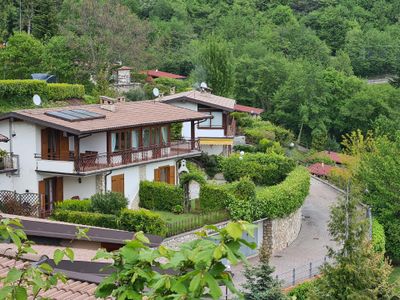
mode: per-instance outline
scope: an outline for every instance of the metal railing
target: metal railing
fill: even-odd
[[[76,172],[83,172],[94,171],[114,167],[158,159],[163,158],[173,157],[193,152],[194,151],[200,151],[200,144],[198,139],[193,140],[184,140],[172,141],[163,145],[134,148],[126,150],[113,152],[98,153],[95,151],[86,151],[86,153],[80,153],[77,159],[74,158],[73,153],[66,158],[52,156],[43,157],[39,154],[35,154],[35,158],[40,158],[46,160],[73,161],[74,163],[74,168]]]

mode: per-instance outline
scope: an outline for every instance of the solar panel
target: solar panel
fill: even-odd
[[[96,119],[105,118],[105,115],[99,114],[98,113],[85,110],[81,109],[76,109],[72,110],[68,110],[54,111],[46,112],[45,114],[49,116],[50,116],[64,120],[71,122],[80,121],[92,120]]]

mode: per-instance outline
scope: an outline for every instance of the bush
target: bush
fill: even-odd
[[[222,162],[224,159],[224,157],[216,155],[209,155],[203,152],[202,152],[201,156],[194,159],[205,171],[207,175],[211,178],[212,178],[218,173],[222,171]]]
[[[46,95],[48,100],[61,100],[74,98],[83,99],[85,94],[85,90],[83,85],[77,84],[54,83],[53,83],[51,84],[47,84],[47,91]]]
[[[385,242],[386,244],[385,238],[385,234],[383,226],[375,219],[373,219],[372,230],[372,239],[373,249],[377,252],[385,253]]]
[[[162,182],[158,182],[142,181],[140,184],[139,195],[140,201],[138,206],[152,210],[172,211],[172,208],[177,205],[182,205],[184,197],[184,193],[182,188]]]
[[[235,201],[234,196],[228,191],[229,185],[203,184],[200,189],[199,201],[201,210],[206,212],[209,211],[214,211],[221,210],[226,208],[226,204]]]
[[[251,178],[256,185],[273,185],[282,181],[286,176],[295,166],[295,162],[287,157],[286,156],[274,153],[254,153],[256,154],[246,153],[241,159],[239,155],[232,155],[224,160],[222,167],[222,169],[225,179],[229,182],[237,181],[241,178],[247,176]]]
[[[182,205],[177,205],[172,208],[172,212],[175,214],[182,214],[184,212],[183,207]]]
[[[257,193],[256,207],[257,207],[255,219],[267,218],[282,218],[294,212],[302,206],[309,192],[310,182],[310,174],[306,168],[299,166],[292,171],[283,182],[277,185],[265,188],[258,192]]]
[[[255,220],[256,202],[256,194],[255,185],[250,178],[246,177],[242,177],[239,181],[232,184],[228,187],[229,191],[234,195],[233,199],[226,203],[226,207],[229,209],[230,215],[233,220],[245,220],[250,222]]]
[[[78,211],[85,212],[89,212],[93,211],[92,209],[91,200],[76,200],[72,199],[70,200],[66,200],[59,202],[56,203],[56,209],[59,210]]]
[[[94,212],[106,214],[110,214],[119,215],[120,211],[127,207],[128,203],[127,199],[120,193],[112,192],[108,192],[104,193],[97,193],[91,197],[92,208]]]
[[[187,167],[189,171],[189,173],[182,173],[180,176],[180,185],[183,186],[183,184],[187,183],[191,181],[195,181],[199,183],[200,184],[205,184],[206,182],[206,175],[198,166],[193,163],[189,162],[187,162]]]
[[[292,289],[289,291],[288,296],[293,297],[295,297],[296,300],[308,300],[310,294],[315,287],[315,280],[311,281],[307,281],[297,285]]]
[[[133,88],[126,92],[125,94],[126,98],[130,101],[136,101],[145,100],[146,98],[145,91],[140,87],[136,87],[138,88]]]
[[[242,145],[235,145],[233,148],[233,149],[235,152],[239,152],[244,151],[246,153],[253,153],[257,152],[257,148],[253,145],[246,144]]]
[[[167,232],[167,228],[166,224],[159,214],[150,211],[145,209],[132,210],[128,209],[123,209],[119,218],[119,223],[120,229],[130,231],[136,232],[141,231],[152,234],[161,236],[165,236]]]
[[[74,211],[65,210],[61,209],[57,209],[52,213],[52,218],[56,220],[65,222],[85,225],[102,227],[118,229],[117,221],[117,217],[113,215],[108,214],[104,214],[92,212]]]
[[[328,181],[332,183],[334,185],[342,189],[346,189],[347,186],[352,177],[352,174],[350,170],[345,168],[339,167],[332,167],[327,176]]]

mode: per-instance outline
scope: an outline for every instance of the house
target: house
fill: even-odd
[[[247,106],[238,104],[235,104],[234,109],[238,112],[243,112],[248,114],[254,117],[260,117],[261,113],[265,112],[264,111],[264,109]]]
[[[147,76],[146,81],[150,82],[151,81],[157,78],[161,78],[180,79],[186,79],[186,76],[179,75],[167,72],[160,71],[157,69],[155,70],[145,70],[138,72],[141,74],[146,74]]]
[[[171,104],[178,107],[186,108],[192,110],[208,114],[213,117],[202,122],[198,123],[193,134],[200,139],[201,150],[210,154],[222,154],[226,155],[230,153],[232,149],[234,137],[236,133],[236,122],[230,113],[236,111],[240,111],[249,113],[260,114],[263,110],[246,106],[237,105],[236,100],[211,94],[204,90],[201,91],[194,90],[186,92],[178,93],[160,98],[161,102]],[[186,122],[183,125],[182,135],[186,138],[192,135],[190,124]]]
[[[20,164],[14,172],[0,173],[0,190],[10,190],[19,193],[39,193],[42,197],[42,210],[51,211],[55,201],[73,198],[87,198],[98,192],[113,191],[122,193],[129,201],[129,207],[138,208],[138,198],[139,184],[141,180],[160,181],[177,184],[177,164],[181,159],[196,156],[201,154],[198,142],[195,138],[194,131],[184,140],[171,140],[171,124],[179,122],[189,123],[194,128],[196,123],[202,122],[210,117],[206,114],[154,101],[124,102],[111,103],[106,101],[101,104],[20,110],[0,115],[0,134],[11,133],[7,144],[0,142],[0,149],[6,150],[12,157],[17,156]]]

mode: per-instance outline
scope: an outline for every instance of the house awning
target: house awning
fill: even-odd
[[[200,138],[200,145],[228,145],[232,146],[233,144],[233,138],[213,138],[204,137]]]

